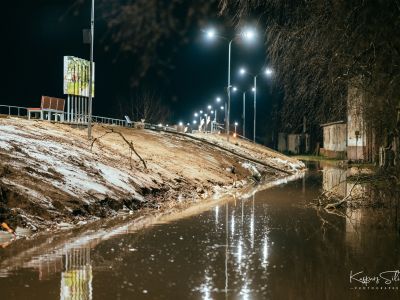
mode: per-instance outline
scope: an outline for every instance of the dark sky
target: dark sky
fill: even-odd
[[[89,46],[82,43],[82,28],[89,28],[90,4],[87,0],[77,16],[70,10],[72,1],[36,0],[34,1],[8,1],[1,13],[2,48],[1,46],[3,76],[2,83],[2,104],[36,107],[40,104],[40,96],[45,95],[63,97],[63,56],[67,54],[89,59]],[[168,79],[155,77],[142,81],[141,85],[153,90],[162,96],[164,102],[169,105],[173,114],[171,122],[189,121],[194,111],[203,108],[219,95],[224,97],[227,78],[227,43],[221,40],[216,43],[206,43],[201,34],[199,27],[189,33],[190,42],[182,46],[174,59],[175,68],[168,73]],[[117,59],[115,53],[103,51],[111,42],[102,38],[106,29],[103,20],[96,19],[95,43],[96,81],[96,97],[94,101],[94,114],[122,118],[117,102],[126,99],[132,94],[129,84],[132,71],[135,66],[135,57],[124,56]],[[251,86],[251,79],[239,78],[237,71],[240,65],[248,66],[255,73],[265,62],[264,42],[260,33],[260,41],[252,45],[234,44],[232,62],[232,83],[239,83],[243,89]],[[263,118],[262,111],[267,112],[271,103],[268,99],[272,97],[269,91],[267,80],[260,77],[258,93],[259,118]],[[232,121],[236,119],[240,122],[241,108],[241,97],[234,95],[232,99]],[[248,100],[247,115],[249,122],[252,117],[252,104]],[[115,49],[118,45],[112,45]],[[154,70],[161,66],[155,66]],[[250,121],[247,127],[251,127]]]

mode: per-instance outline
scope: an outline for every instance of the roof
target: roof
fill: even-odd
[[[338,121],[326,123],[319,125],[322,127],[324,127],[332,125],[341,124],[345,124],[345,121],[341,120],[342,121]]]

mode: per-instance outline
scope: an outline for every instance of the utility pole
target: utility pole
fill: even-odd
[[[226,126],[227,140],[229,143],[230,133],[230,127],[229,129],[230,123],[230,113],[231,95],[230,91],[231,87],[231,50],[233,39],[229,42],[228,59],[228,84],[227,88],[228,102],[227,113]]]
[[[256,101],[257,85],[257,76],[258,75],[254,76],[254,133],[253,142],[256,143]]]
[[[246,96],[246,92],[243,92],[243,137],[245,137],[245,124],[246,126],[245,117],[245,108]]]
[[[93,67],[94,37],[94,12],[95,0],[92,0],[91,9],[91,20],[90,41],[90,56],[89,77],[89,110],[88,131],[88,139],[91,140],[92,138],[92,110],[93,90],[92,92],[93,84],[93,74],[94,72]]]

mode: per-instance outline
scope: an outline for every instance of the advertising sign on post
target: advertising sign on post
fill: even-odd
[[[90,72],[89,68],[90,62],[86,60],[79,58],[71,56],[64,56],[64,94],[71,95],[87,97],[89,96],[89,80]],[[93,74],[92,93],[93,98],[94,96],[94,62],[93,64]]]

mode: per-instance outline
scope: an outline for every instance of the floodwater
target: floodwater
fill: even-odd
[[[259,191],[242,199],[238,198],[211,206],[195,214],[180,216],[137,230],[126,224],[108,230],[104,227],[58,237],[48,237],[32,241],[24,241],[0,250],[0,299],[346,299],[399,299],[400,275],[395,271],[400,269],[400,240],[396,206],[399,202],[390,202],[390,208],[348,210],[345,217],[304,206],[344,176],[345,171],[318,163],[309,163],[310,170],[304,177],[270,189]],[[347,186],[341,186],[345,194]]]

